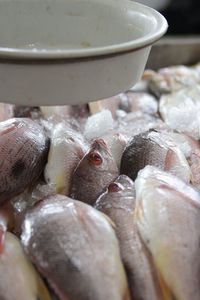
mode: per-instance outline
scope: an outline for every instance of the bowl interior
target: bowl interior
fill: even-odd
[[[136,42],[155,33],[158,29],[161,21],[159,14],[151,9],[131,1],[107,0],[27,0],[0,0],[0,52],[23,52],[24,55],[34,53],[60,53],[68,51],[69,55],[84,49],[112,47],[119,44],[128,43],[132,41]]]

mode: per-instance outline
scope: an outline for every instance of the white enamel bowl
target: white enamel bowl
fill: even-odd
[[[158,40],[166,31],[168,26],[164,17],[155,10],[134,2],[126,0],[6,0],[0,0],[0,102],[6,102],[27,105],[34,105],[78,104],[109,97],[126,90],[134,85],[140,78],[145,67],[152,44]]]

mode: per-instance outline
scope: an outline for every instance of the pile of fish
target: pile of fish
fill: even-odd
[[[131,90],[111,98],[81,106],[45,107],[26,107],[0,103],[0,300],[200,300],[200,125],[200,64],[192,67],[179,66],[162,69],[157,72],[146,70],[141,81]]]

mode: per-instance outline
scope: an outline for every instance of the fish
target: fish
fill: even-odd
[[[106,145],[107,143],[108,148],[116,163],[118,168],[120,168],[121,158],[124,150],[128,142],[128,138],[124,135],[120,133],[116,130],[113,130],[111,131],[105,135],[100,137],[105,143]]]
[[[154,281],[154,269],[149,259],[145,248],[138,234],[136,225],[134,219],[135,202],[136,200],[135,189],[133,181],[125,175],[120,175],[115,181],[111,183],[107,189],[97,200],[94,207],[108,216],[115,224],[115,230],[119,243],[122,260],[126,271],[132,300],[160,300],[158,291]]]
[[[126,147],[122,156],[120,170],[120,174],[124,174],[128,176],[133,180],[135,180],[139,171],[148,165],[152,165],[157,167],[163,170],[168,171],[184,180],[184,181],[189,183],[191,179],[192,174],[188,163],[182,151],[178,148],[176,144],[168,138],[161,132],[153,130],[151,130],[144,133],[138,135],[133,138]]]
[[[173,130],[179,133],[183,133],[188,135],[199,141],[200,137],[200,85],[194,85],[194,86],[182,89],[181,90],[167,95],[163,95],[160,100],[159,105],[159,111],[162,118],[167,125]]]
[[[169,173],[152,166],[147,166],[140,171],[135,182],[136,198],[136,204],[134,213],[134,217],[139,234],[143,242],[148,250],[156,269],[157,282],[161,289],[161,295],[160,299],[179,300],[189,300],[187,299],[199,300],[200,294],[200,265],[199,256],[200,246],[199,242],[200,238],[200,195],[197,190],[177,177]]]
[[[49,185],[54,187],[55,193],[61,194],[69,196],[71,186],[72,176],[73,173],[80,160],[81,160],[87,150],[87,145],[84,140],[82,135],[78,132],[69,128],[69,127],[62,123],[58,123],[54,128],[52,132],[51,139],[51,143],[48,155],[48,159],[47,163],[45,167],[44,176],[46,181]]]
[[[16,236],[9,232],[3,232],[0,228],[0,299],[3,300],[52,300],[48,290],[39,274],[33,266],[25,254],[19,240]]]
[[[29,186],[35,183],[43,171],[47,160],[47,156],[49,148],[49,139],[41,127],[36,123],[30,119],[22,118],[14,118],[0,123],[0,155],[1,159],[0,166],[0,205],[24,191]]]
[[[70,196],[71,198],[85,202],[92,205],[98,197],[104,188],[106,188],[119,174],[119,170],[115,161],[109,150],[107,144],[101,139],[96,139],[92,144],[89,150],[82,159],[77,166],[73,174],[72,178],[72,182]]]
[[[103,214],[92,207],[82,202],[60,195],[56,195],[47,198],[40,202],[27,213],[24,221],[21,239],[24,249],[29,257],[46,279],[57,295],[60,300],[103,300],[107,299],[118,300],[130,300],[126,277],[123,265],[121,261],[118,243],[111,221]]]
[[[185,156],[185,158],[186,158],[191,171],[191,181],[192,185],[199,189],[200,189],[200,142],[191,137],[187,135],[173,132],[169,132],[171,133],[167,133],[167,134],[179,148]]]
[[[154,94],[155,94],[159,99],[161,95],[168,94],[182,90],[182,89],[195,86],[196,84],[200,84],[200,74],[196,68],[183,66],[184,65],[177,65],[179,66],[175,66],[163,68],[159,70],[156,73],[152,74],[151,78],[149,81],[149,87],[150,91]]]

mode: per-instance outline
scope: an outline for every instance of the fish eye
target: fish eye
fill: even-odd
[[[114,182],[112,183],[108,186],[108,192],[114,193],[112,192],[118,192],[122,190],[121,186]]]
[[[90,152],[89,155],[89,161],[93,164],[97,166],[101,165],[103,161],[102,158],[99,153],[95,152]]]

